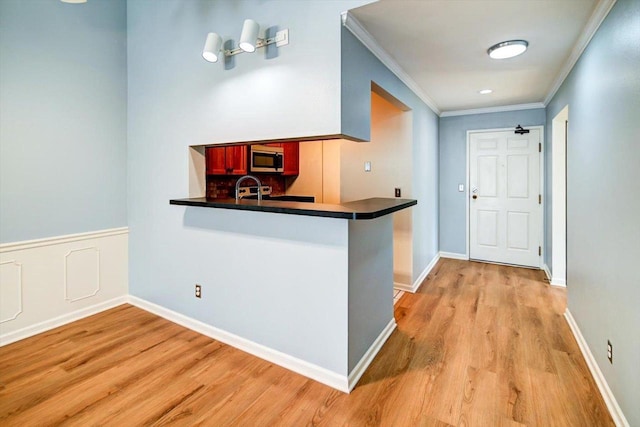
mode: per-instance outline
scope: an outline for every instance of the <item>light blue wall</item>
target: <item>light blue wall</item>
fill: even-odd
[[[418,199],[418,205],[412,207],[413,219],[413,273],[412,282],[418,279],[438,251],[438,118],[436,114],[405,85],[361,43],[344,27],[342,33],[342,132],[358,139],[370,140],[371,104],[371,82],[374,82],[412,110],[413,136],[413,163],[412,198]]]
[[[280,327],[302,328],[294,321],[308,315],[265,305],[267,298],[282,298],[277,306],[287,307],[286,292],[275,276],[268,280],[261,270],[249,266],[248,261],[277,266],[269,261],[286,255],[230,250],[230,242],[244,242],[247,236],[229,216],[211,209],[189,209],[169,205],[169,199],[188,196],[189,145],[332,134],[340,132],[340,11],[365,3],[361,1],[238,1],[128,0],[128,176],[130,280],[130,293],[170,309],[275,349],[318,364],[328,369],[338,369],[333,361],[340,350],[329,340],[321,353],[301,342],[288,342]],[[208,64],[201,55],[206,35],[211,30],[237,42],[245,18],[255,19],[262,27],[277,26],[290,29],[290,44],[279,49],[277,58],[265,59],[264,51],[234,56],[235,68],[225,70],[222,63]],[[290,226],[280,230],[269,213],[260,221],[285,240],[308,222],[290,217]],[[193,296],[193,285],[200,281],[207,298],[198,303]],[[300,289],[290,291],[303,293],[313,300],[315,290],[300,279]],[[288,272],[279,267],[275,273],[295,274],[302,265],[293,261],[295,268]],[[312,234],[314,230],[301,230],[298,235]],[[264,282],[264,289],[255,290],[257,282]],[[254,233],[258,225],[250,224]]]
[[[547,107],[547,122],[551,122],[561,109],[569,105],[567,200],[567,269],[568,306],[630,425],[640,426],[640,308],[640,270],[637,265],[640,253],[640,3],[636,0],[618,0],[568,77]],[[613,365],[609,364],[606,355],[607,339],[613,344]]]
[[[466,180],[467,145],[467,131],[483,129],[514,128],[519,124],[525,127],[542,125],[546,125],[545,108],[458,116],[441,117],[439,121],[439,165],[440,170],[439,205],[439,230],[440,236],[439,245],[440,251],[461,254],[466,254],[466,199],[467,195]],[[465,192],[458,192],[458,184],[465,184]]]
[[[83,5],[72,5],[53,0],[1,0],[0,9],[0,242],[4,243],[127,226],[126,193],[126,112],[127,108],[126,45],[126,0],[93,0]]]

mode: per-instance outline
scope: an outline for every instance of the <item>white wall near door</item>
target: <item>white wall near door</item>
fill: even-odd
[[[552,207],[552,244],[551,285],[566,286],[566,145],[567,141],[566,124],[568,120],[569,111],[569,107],[567,106],[561,110],[553,120],[552,125]]]

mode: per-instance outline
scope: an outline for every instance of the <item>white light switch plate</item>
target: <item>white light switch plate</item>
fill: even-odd
[[[459,184],[458,189],[459,192],[464,192],[464,184]]]
[[[279,47],[284,46],[289,44],[289,31],[288,29],[284,29],[277,32],[276,33],[276,38],[275,36],[276,42],[276,46]]]
[[[371,170],[371,163],[370,161],[366,161],[364,164],[364,168],[365,172],[370,172]]]

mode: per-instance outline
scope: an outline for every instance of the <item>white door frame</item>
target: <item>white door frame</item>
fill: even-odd
[[[480,129],[476,130],[468,130],[466,134],[466,190],[465,194],[466,200],[465,206],[466,224],[466,231],[465,235],[466,241],[466,249],[465,258],[468,260],[470,256],[470,197],[469,189],[470,183],[470,136],[474,133],[482,133],[508,131],[514,131],[516,126],[508,128]],[[542,222],[539,233],[539,244],[542,248],[538,267],[542,269],[544,265],[545,246],[544,241],[544,199],[544,160],[545,156],[544,137],[544,125],[535,126],[521,125],[526,129],[539,129],[541,147],[539,167],[540,185],[540,193],[542,196],[542,202],[540,206],[541,212],[540,218]]]
[[[550,284],[557,286],[566,286],[566,252],[567,248],[566,235],[566,153],[567,136],[565,132],[565,123],[569,118],[569,106],[567,105],[555,116],[552,122],[552,139],[551,143],[552,154],[551,167],[552,203],[551,224],[552,234],[551,238],[552,250],[552,268],[550,274]]]

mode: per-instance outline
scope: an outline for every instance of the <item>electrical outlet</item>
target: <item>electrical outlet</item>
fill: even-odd
[[[607,357],[610,363],[612,364],[612,345],[610,341],[608,339],[607,344]]]
[[[201,286],[202,285],[196,284],[195,287],[195,297],[197,298],[201,298],[202,293]]]

